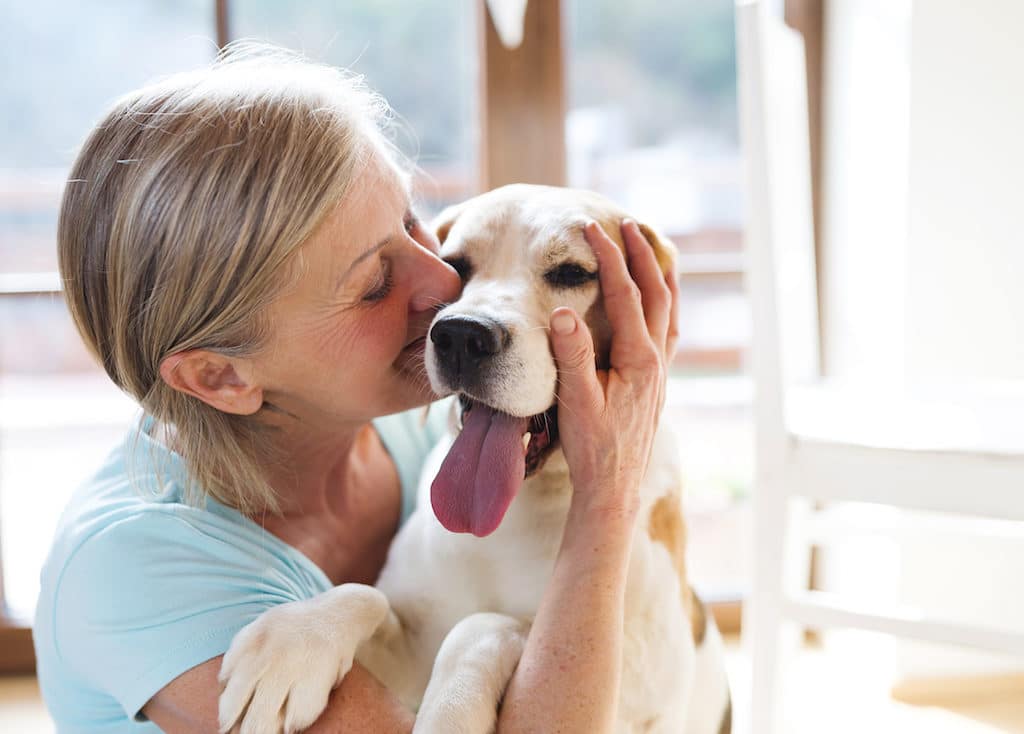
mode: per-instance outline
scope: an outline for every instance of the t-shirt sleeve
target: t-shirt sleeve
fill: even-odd
[[[114,523],[84,541],[69,558],[58,582],[54,603],[54,638],[57,655],[72,669],[116,699],[129,717],[134,717],[153,695],[182,673],[226,651],[235,633],[271,606],[306,597],[299,582],[251,537],[216,537],[225,531],[205,527],[171,511],[146,513]]]

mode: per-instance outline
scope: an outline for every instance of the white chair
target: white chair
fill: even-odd
[[[748,285],[753,311],[752,365],[754,380],[757,471],[754,498],[754,575],[743,628],[751,654],[750,723],[755,734],[777,733],[780,654],[793,639],[783,629],[849,627],[1024,656],[1024,633],[956,623],[898,609],[869,610],[851,607],[828,593],[807,590],[812,508],[824,503],[865,502],[916,510],[1024,521],[1024,402],[1022,392],[993,395],[961,392],[847,387],[822,380],[819,369],[817,307],[812,226],[803,44],[799,35],[757,2],[737,1],[741,117],[748,198]]]

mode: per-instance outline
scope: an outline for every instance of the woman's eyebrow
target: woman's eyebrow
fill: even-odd
[[[358,256],[342,274],[336,282],[335,292],[339,291],[351,273],[361,262],[375,254],[384,247],[391,241],[391,236],[388,236],[369,249]]]

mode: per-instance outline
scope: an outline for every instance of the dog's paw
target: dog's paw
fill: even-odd
[[[221,733],[237,729],[243,734],[276,734],[280,732],[298,732],[310,726],[325,709],[330,692],[350,670],[357,647],[374,632],[388,612],[388,603],[383,594],[374,588],[357,584],[347,584],[308,600],[284,604],[270,609],[238,633],[224,657],[219,676],[222,689],[219,704],[219,722]]]
[[[436,657],[430,680],[417,715],[413,734],[487,734],[495,730],[499,702],[524,650],[530,623],[504,615],[493,613],[476,613],[460,621],[447,635]]]

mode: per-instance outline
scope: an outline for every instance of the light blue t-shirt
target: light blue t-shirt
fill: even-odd
[[[34,639],[41,690],[59,732],[95,734],[158,732],[138,712],[154,694],[186,670],[226,652],[235,633],[275,604],[311,598],[333,586],[325,575],[308,557],[234,510],[210,499],[203,509],[184,504],[182,497],[183,460],[144,432],[132,431],[124,443],[112,452],[99,472],[76,492],[61,517],[51,551],[44,566],[34,628]],[[402,485],[402,521],[412,512],[419,474],[427,454],[442,433],[447,407],[435,406],[424,424],[422,409],[375,420],[373,424],[396,465]]]

